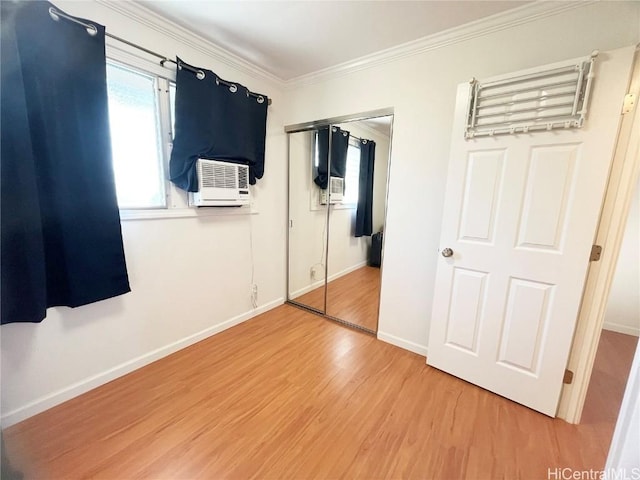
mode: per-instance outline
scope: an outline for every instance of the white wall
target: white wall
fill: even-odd
[[[147,18],[143,23],[132,19],[108,6],[91,2],[68,2],[56,1],[57,5],[71,14],[86,17],[106,25],[109,32],[171,57],[178,54],[187,62],[209,68],[224,78],[237,81],[274,99],[268,113],[265,176],[253,190],[258,214],[191,218],[122,221],[124,245],[132,292],[123,296],[74,309],[53,307],[41,324],[11,324],[2,326],[1,350],[2,418],[5,426],[33,414],[251,316],[255,313],[283,302],[285,279],[285,210],[286,147],[282,116],[284,99],[280,85],[242,65],[232,67],[232,61],[224,57],[216,58],[196,39],[181,41],[169,24],[157,29],[150,26]],[[250,299],[251,269],[250,229],[253,235],[253,254],[259,308],[253,311]]]
[[[376,156],[374,172],[374,184],[373,188],[374,192],[373,209],[372,215],[373,231],[375,233],[383,230],[385,221],[386,207],[390,148],[390,137],[380,135],[376,141]],[[376,136],[369,134],[372,138]]]
[[[623,240],[619,254],[618,261],[605,313],[604,324],[605,329],[633,335],[640,336],[640,181],[636,188],[628,217]]]
[[[420,53],[393,60],[382,57],[373,67],[351,72],[338,72],[333,77],[324,75],[316,79],[308,78],[289,87],[285,124],[292,124],[390,107],[394,109],[393,138],[378,337],[422,354],[426,353],[442,213],[456,86],[474,77],[482,78],[590,54],[593,49],[607,50],[638,43],[639,37],[640,2],[603,2],[588,4],[550,16],[540,16],[529,22],[515,22],[511,28],[491,28],[482,35],[455,42],[444,36],[441,45],[423,48]]]

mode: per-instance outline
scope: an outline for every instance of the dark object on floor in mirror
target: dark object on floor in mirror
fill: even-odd
[[[380,268],[381,264],[383,234],[384,232],[377,232],[371,236],[371,247],[369,257],[369,266],[376,267]]]

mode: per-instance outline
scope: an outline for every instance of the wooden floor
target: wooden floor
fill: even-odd
[[[152,478],[156,479],[403,478],[438,479],[547,479],[548,468],[601,469],[605,462],[613,419],[597,417],[577,426],[549,418],[424,365],[424,358],[286,304],[5,430],[4,435],[9,459],[28,479],[87,478],[110,479]]]
[[[603,330],[601,336],[581,421],[584,425],[598,425],[601,432],[599,439],[604,449],[608,450],[619,411],[638,340],[639,337]]]
[[[331,316],[376,332],[379,306],[381,277],[379,268],[365,266],[327,283],[327,315]],[[295,299],[295,301],[319,310],[323,310],[324,302],[324,286],[313,290]]]

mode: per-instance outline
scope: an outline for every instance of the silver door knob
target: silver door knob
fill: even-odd
[[[441,253],[443,257],[451,257],[453,254],[454,253],[452,249],[450,248],[444,248]]]

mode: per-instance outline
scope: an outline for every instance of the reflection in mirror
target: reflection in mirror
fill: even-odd
[[[317,153],[316,130],[288,134],[289,146],[289,214],[288,259],[288,299],[292,301],[322,313],[325,313],[325,281],[327,250],[327,203],[319,203],[318,188],[312,180],[317,176]]]
[[[328,273],[326,314],[364,329],[375,332],[377,328],[380,289],[382,245],[385,213],[392,115],[334,125],[341,132],[349,137],[344,172],[344,190],[331,197],[329,219]],[[335,161],[332,155],[331,163]]]

